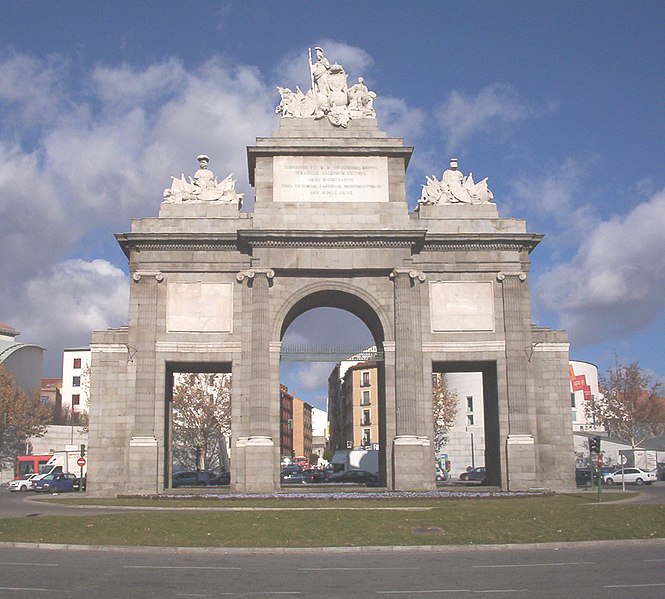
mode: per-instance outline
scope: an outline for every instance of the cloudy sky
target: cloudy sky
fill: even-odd
[[[171,175],[195,172],[195,155],[205,151],[220,178],[233,173],[240,191],[254,195],[247,181],[246,146],[276,130],[277,85],[308,89],[307,48],[319,45],[354,78],[361,74],[378,97],[375,103],[380,127],[416,148],[408,173],[409,204],[414,207],[427,174],[440,176],[451,156],[459,157],[461,171],[488,178],[501,216],[526,218],[529,230],[547,235],[532,255],[533,320],[540,325],[568,329],[572,358],[596,363],[603,372],[616,359],[638,362],[660,379],[665,378],[665,64],[665,3],[660,1],[488,2],[339,0],[333,4],[298,1],[183,2],[170,0],[108,3],[12,0],[3,2],[0,45],[0,320],[21,331],[19,340],[47,347],[44,376],[60,375],[62,348],[88,345],[91,331],[127,323],[128,265],[112,234],[129,231],[131,218],[155,216]],[[298,395],[319,403],[325,367],[313,364],[291,368],[287,383]],[[289,335],[300,341],[313,327],[295,324]],[[346,323],[362,333],[362,323]]]

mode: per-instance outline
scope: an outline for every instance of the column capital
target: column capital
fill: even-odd
[[[159,283],[164,280],[164,276],[162,272],[158,271],[135,271],[132,276],[133,281],[138,282],[144,278],[153,278]]]
[[[426,275],[421,271],[415,269],[409,268],[395,268],[390,274],[389,276],[391,280],[395,280],[398,276],[402,275],[406,275],[415,282],[417,281],[423,283],[426,279]]]
[[[508,277],[518,277],[520,281],[524,282],[528,275],[524,272],[502,272],[502,271],[497,274],[497,281],[502,282]]]
[[[251,268],[244,271],[241,271],[236,274],[236,280],[239,282],[243,282],[246,278],[249,282],[258,275],[265,275],[268,280],[274,279],[275,274],[274,270],[269,268]]]

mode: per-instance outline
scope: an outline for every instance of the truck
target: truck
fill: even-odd
[[[39,475],[33,480],[39,479],[48,474],[60,472],[75,474],[78,477],[86,477],[87,473],[87,458],[85,465],[81,468],[77,462],[85,452],[85,445],[80,446],[76,445],[65,445],[65,450],[54,451],[52,455],[46,464],[40,468]]]
[[[379,471],[379,450],[373,449],[350,449],[348,450],[336,450],[330,463],[334,472],[346,472],[350,470],[363,470],[378,475]]]

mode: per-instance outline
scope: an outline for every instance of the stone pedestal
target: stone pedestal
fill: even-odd
[[[412,435],[396,436],[393,443],[393,454],[394,490],[414,491],[434,488],[433,456],[428,439]]]
[[[160,492],[160,486],[158,480],[158,442],[155,437],[145,436],[131,437],[129,445],[129,452],[128,493],[135,494],[156,493]]]
[[[275,474],[276,470],[275,463],[279,463],[279,449],[270,437],[264,436],[254,436],[248,438],[244,443],[244,484],[241,491],[248,493],[272,493],[276,490]]]
[[[536,445],[533,436],[529,434],[519,434],[517,435],[509,435],[506,442],[506,454],[508,478],[508,490],[513,491],[523,491],[537,486],[537,454]]]

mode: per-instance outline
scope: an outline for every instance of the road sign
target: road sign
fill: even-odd
[[[79,457],[77,460],[77,465],[82,468],[86,465],[86,459],[83,457]]]

